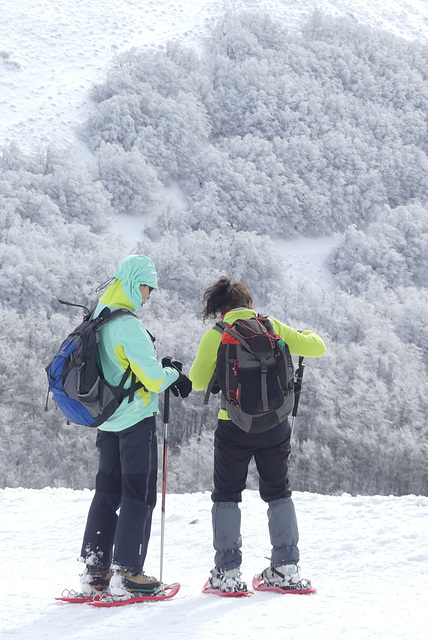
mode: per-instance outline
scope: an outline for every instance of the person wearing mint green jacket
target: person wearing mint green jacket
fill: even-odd
[[[274,416],[271,429],[246,432],[230,420],[227,409],[222,408],[219,412],[214,442],[214,481],[212,517],[215,564],[208,582],[210,587],[224,592],[247,591],[246,583],[241,581],[241,515],[239,507],[245,487],[249,463],[254,455],[259,477],[259,489],[261,498],[268,504],[268,525],[272,549],[269,567],[260,574],[265,585],[298,592],[311,590],[310,581],[302,579],[299,571],[298,526],[288,478],[288,461],[290,453],[291,429],[287,419],[278,424]],[[204,320],[220,316],[223,321],[230,324],[239,319],[248,319],[258,315],[252,308],[252,296],[243,284],[223,277],[204,292]],[[189,374],[194,390],[207,389],[216,368],[217,351],[221,341],[221,333],[211,327],[203,336]],[[323,340],[311,330],[296,330],[274,318],[270,318],[276,334],[286,342],[291,354],[309,357],[321,357],[326,350]],[[213,393],[221,389],[213,387]]]
[[[100,455],[95,491],[89,512],[82,545],[81,559],[86,565],[81,580],[81,591],[86,596],[108,587],[113,596],[126,597],[131,592],[152,592],[161,585],[155,578],[145,575],[143,570],[151,529],[152,514],[156,501],[157,463],[157,447],[155,418],[159,411],[159,395],[170,386],[175,395],[188,396],[191,390],[191,382],[181,372],[181,364],[168,359],[169,366],[164,366],[157,359],[153,340],[141,319],[131,314],[118,317],[100,328],[98,347],[103,373],[108,383],[117,387],[129,365],[137,383],[144,385],[136,389],[132,400],[125,398],[113,415],[98,428],[96,445]],[[143,255],[130,255],[119,263],[112,283],[101,297],[94,312],[96,318],[106,306],[111,310],[123,308],[134,313],[150,300],[151,292],[158,287],[155,265],[151,259]],[[130,388],[132,374],[125,383],[125,388]]]

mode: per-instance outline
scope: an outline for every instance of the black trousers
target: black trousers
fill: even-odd
[[[249,433],[245,432],[229,420],[219,420],[214,439],[214,490],[212,494],[212,502],[242,502],[242,491],[245,489],[249,463],[254,455],[259,477],[259,489],[261,498],[266,502],[290,497],[288,473],[288,462],[290,451],[291,430],[287,419],[269,431],[261,433]]]
[[[95,494],[89,510],[82,546],[81,556],[87,565],[97,566],[101,569],[109,568],[112,563],[125,570],[130,570],[136,573],[141,572],[147,552],[151,529],[152,513],[156,503],[157,456],[156,425],[154,416],[145,419],[131,427],[119,432],[110,432],[98,430],[96,445],[100,453],[98,473],[96,479]]]

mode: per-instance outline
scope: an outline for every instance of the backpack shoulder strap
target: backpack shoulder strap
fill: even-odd
[[[124,308],[118,308],[112,311],[108,307],[104,307],[97,318],[95,318],[96,326],[96,330],[118,317],[123,316],[132,316],[136,317],[134,313]],[[130,374],[131,374],[131,384],[129,388],[125,393],[125,397],[128,396],[128,402],[132,402],[136,391],[142,388],[145,389],[144,384],[136,379],[135,373],[131,371],[131,366],[129,365],[125,371],[119,384],[119,388],[122,389]],[[149,333],[150,337],[154,343],[154,337]]]
[[[267,315],[257,314],[257,318],[273,336],[275,332],[272,321],[270,319]]]
[[[212,327],[215,331],[216,330],[222,334],[226,328],[226,327],[230,326],[228,325],[230,324],[224,321],[219,321]]]
[[[94,320],[96,324],[96,328],[98,329],[105,324],[113,320],[118,317],[123,316],[127,316],[125,315],[136,317],[134,313],[124,308],[118,308],[112,311],[108,307],[104,307],[98,316]],[[91,318],[94,316],[92,311]]]

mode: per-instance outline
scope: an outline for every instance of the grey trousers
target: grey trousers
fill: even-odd
[[[242,561],[242,554],[241,550],[242,542],[240,529],[241,523],[241,512],[237,502],[214,502],[212,509],[213,543],[215,551],[215,565],[222,570],[229,570],[240,566]],[[271,564],[276,567],[286,564],[296,564],[299,560],[298,540],[299,536],[294,504],[291,498],[282,498],[268,502],[268,524],[270,539],[272,547],[271,556]]]

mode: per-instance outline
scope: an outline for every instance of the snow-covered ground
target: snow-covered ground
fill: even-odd
[[[65,587],[78,588],[81,565],[76,562],[92,492],[49,488],[42,490],[7,489],[0,491],[2,578],[0,582],[0,638],[22,640],[73,640],[91,638],[139,640],[216,640],[220,638],[315,640],[425,640],[428,615],[428,497],[377,497],[325,496],[295,492],[294,499],[299,519],[302,574],[312,579],[318,590],[315,596],[295,596],[261,593],[239,600],[201,594],[201,589],[213,564],[209,494],[167,495],[165,541],[164,580],[181,582],[180,594],[168,602],[134,604],[123,608],[96,610],[86,605],[70,605],[53,600]],[[247,581],[268,564],[265,557],[269,555],[266,508],[256,492],[247,491],[242,504],[243,576]],[[159,576],[160,506],[155,511],[152,537],[146,564],[147,573]]]
[[[325,291],[333,290],[336,286],[333,277],[326,264],[326,260],[330,252],[337,242],[336,234],[330,236],[311,238],[297,237],[290,240],[277,240],[275,243],[282,256],[285,270],[288,278],[293,278],[298,273],[301,279]]]

